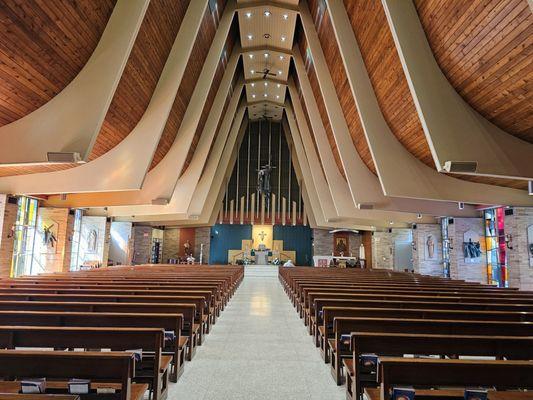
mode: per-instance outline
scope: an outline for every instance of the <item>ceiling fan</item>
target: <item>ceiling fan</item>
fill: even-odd
[[[266,79],[268,75],[269,76],[277,76],[277,74],[275,73],[270,72],[271,70],[272,69],[266,67],[261,71],[254,71],[254,73],[263,75],[262,79]]]

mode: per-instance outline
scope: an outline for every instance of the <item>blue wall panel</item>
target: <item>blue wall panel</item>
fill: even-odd
[[[222,264],[224,265],[228,263],[228,250],[233,249],[241,249],[243,240],[252,238],[252,225],[242,225],[238,224],[234,225],[226,224],[215,224],[211,229],[210,253],[209,260],[209,264]]]
[[[296,257],[295,264],[302,266],[312,265],[312,230],[307,226],[287,226],[275,225],[273,232],[273,240],[283,240],[283,246],[284,250],[291,250],[296,251]]]

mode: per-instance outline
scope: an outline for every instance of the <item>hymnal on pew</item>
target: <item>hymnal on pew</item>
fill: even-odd
[[[473,389],[467,389],[465,390],[464,399],[467,400],[487,400],[488,398],[488,394],[487,390]]]
[[[68,390],[70,394],[88,394],[90,390],[90,381],[91,380],[74,378],[69,380],[68,385]]]
[[[377,371],[378,357],[376,354],[361,354],[360,357],[360,364],[361,372],[364,373],[374,373]]]
[[[392,400],[414,400],[415,398],[415,391],[414,389],[406,388],[393,388],[392,396]]]
[[[141,362],[142,360],[142,349],[128,349],[130,350],[126,350],[126,352],[130,352],[134,354],[135,361],[137,362]]]
[[[23,394],[34,394],[45,393],[46,389],[46,378],[39,378],[35,379],[21,380],[21,390]]]

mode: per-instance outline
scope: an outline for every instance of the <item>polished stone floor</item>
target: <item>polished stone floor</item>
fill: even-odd
[[[280,284],[277,277],[277,269],[273,269],[247,274],[243,282],[206,339],[205,344],[199,348],[193,361],[186,364],[184,373],[176,384],[171,384],[169,391],[169,399],[200,400],[250,399],[311,400],[345,400],[344,387],[337,387],[329,373],[329,365],[325,364]]]

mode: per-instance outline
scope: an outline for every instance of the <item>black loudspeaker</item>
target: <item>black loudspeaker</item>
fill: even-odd
[[[448,223],[449,225],[454,224],[454,218],[449,218]]]
[[[510,216],[514,215],[514,210],[511,208],[507,208],[509,209],[505,209],[504,214],[505,212],[505,216]]]
[[[417,224],[412,224],[412,229],[417,229]]]
[[[17,197],[13,197],[9,196],[7,201],[8,201],[9,204],[17,204],[18,202],[18,201]]]
[[[392,229],[390,227],[388,230],[388,233],[392,233]]]

